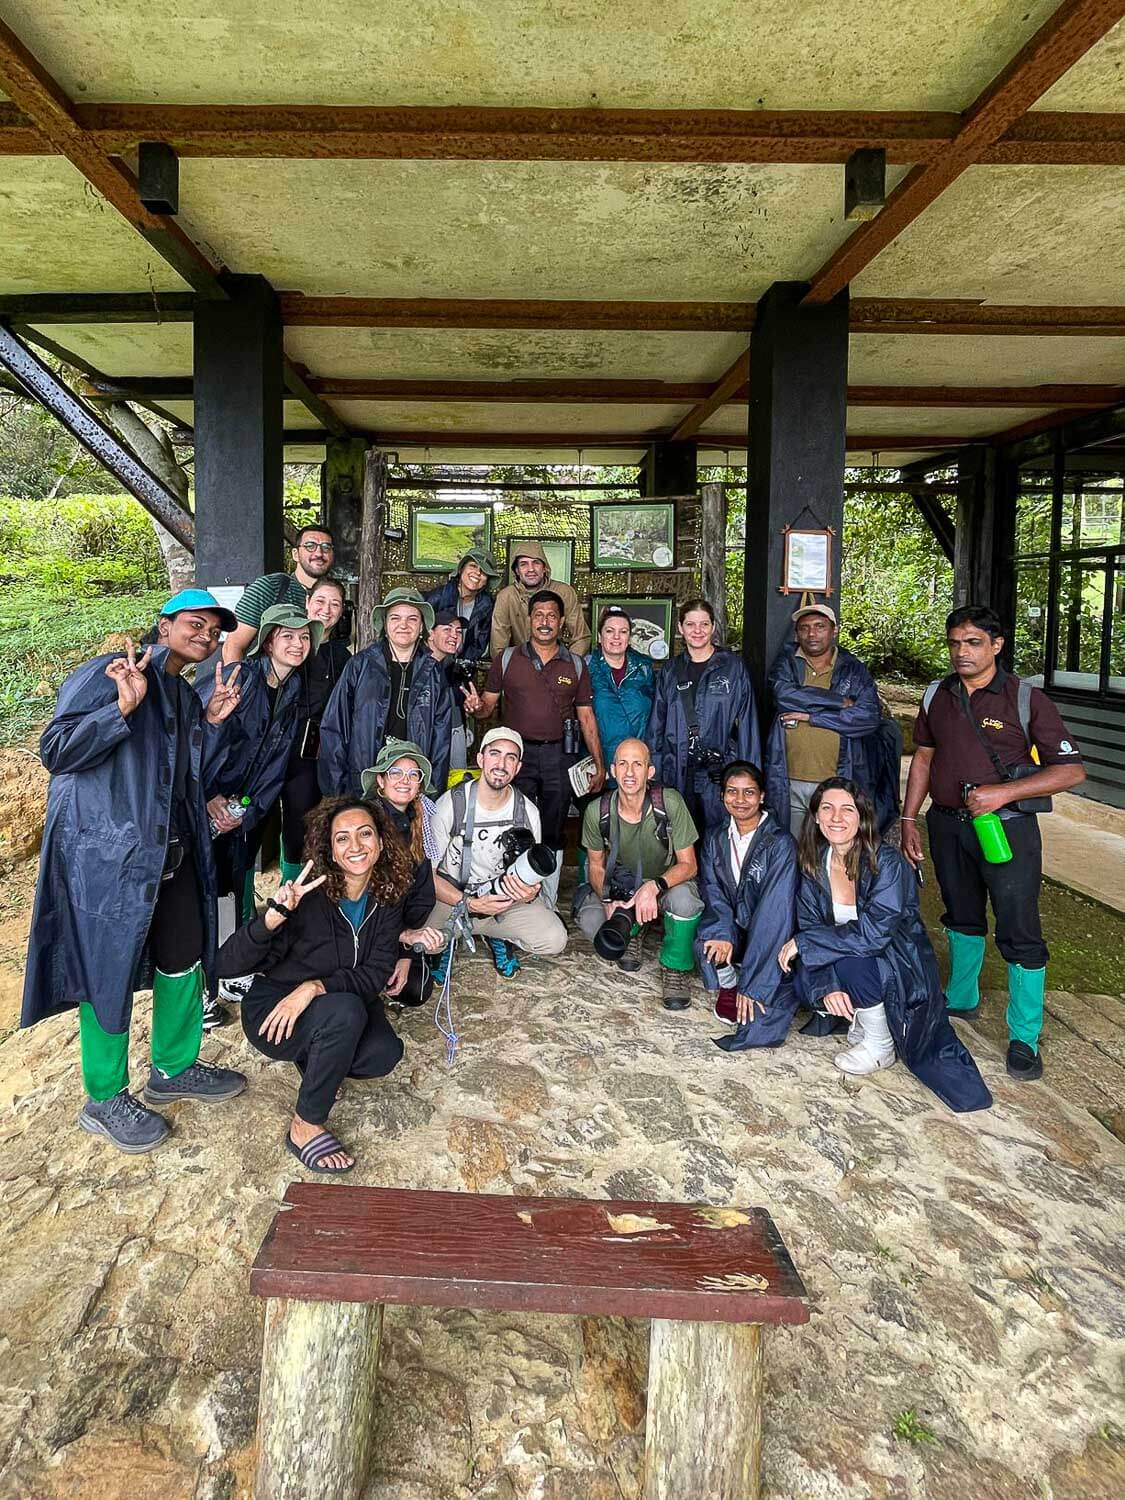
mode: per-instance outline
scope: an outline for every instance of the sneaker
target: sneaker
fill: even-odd
[[[218,995],[220,999],[233,1003],[240,1003],[250,991],[255,975],[244,975],[221,980],[218,987]]]
[[[452,945],[449,945],[437,955],[429,960],[433,984],[439,988],[444,986],[448,969]]]
[[[621,971],[628,973],[635,973],[641,970],[646,929],[643,924],[638,926],[631,935],[624,954],[618,961],[617,966]]]
[[[1044,1073],[1041,1055],[1026,1044],[1014,1039],[1008,1046],[1006,1065],[1008,1075],[1016,1081],[1034,1081],[1040,1079]]]
[[[146,1108],[126,1088],[104,1102],[88,1099],[78,1118],[79,1127],[92,1134],[100,1135],[113,1143],[121,1151],[130,1154],[140,1154],[153,1150],[170,1134],[170,1128],[163,1116]]]
[[[946,1015],[952,1019],[972,1020],[978,1018],[980,1011],[980,1003],[970,1007],[954,1007],[947,1002],[945,1008]]]
[[[216,1028],[229,1024],[232,1018],[229,1010],[216,999],[211,997],[209,993],[205,992],[202,998],[202,1008],[203,1012],[202,1027],[204,1032],[208,1032]]]
[[[520,971],[521,967],[520,961],[512,945],[506,941],[489,938],[488,941],[497,973],[502,977],[507,978],[515,977]]]
[[[247,1086],[246,1076],[234,1070],[197,1062],[173,1077],[167,1077],[153,1066],[143,1095],[149,1103],[169,1102],[184,1099],[193,1099],[205,1102],[221,1102],[239,1095]]]
[[[665,1009],[678,1011],[688,1008],[690,1004],[690,973],[670,969],[661,965],[662,1002]]]
[[[847,1049],[837,1053],[832,1060],[839,1070],[853,1076],[863,1076],[893,1066],[896,1060],[896,1051],[886,1018],[885,1005],[878,1005],[857,1009],[848,1033],[849,1040],[855,1043]]]
[[[718,991],[714,993],[713,1012],[717,1019],[729,1025],[737,1025],[736,999],[737,991],[732,987],[721,987]]]

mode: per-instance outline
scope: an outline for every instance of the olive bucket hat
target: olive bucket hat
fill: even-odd
[[[424,634],[433,628],[434,612],[432,607],[416,589],[401,587],[391,590],[382,602],[375,606],[372,617],[373,631],[376,638],[381,637],[384,632],[385,617],[388,611],[397,605],[405,604],[415,607],[419,612],[423,620]]]
[[[473,548],[468,551],[460,558],[456,567],[449,575],[451,579],[459,578],[467,562],[474,561],[488,579],[496,579],[502,576],[501,570],[489,552],[482,548]]]
[[[423,774],[421,792],[435,796],[435,789],[432,784],[432,765],[419,746],[412,742],[391,737],[386,740],[377,757],[374,766],[361,773],[361,785],[364,798],[377,793],[375,779],[377,775],[384,775],[399,759],[411,759],[417,763]]]
[[[297,629],[306,628],[310,631],[310,656],[315,654],[321,643],[324,628],[322,622],[308,619],[304,612],[293,604],[281,603],[267,609],[262,613],[257,638],[247,654],[252,656],[260,653],[269,634],[275,628]]]

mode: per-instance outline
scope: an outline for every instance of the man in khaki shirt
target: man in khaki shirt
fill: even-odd
[[[545,589],[555,594],[564,602],[562,639],[573,654],[584,657],[589,652],[591,636],[575,590],[565,583],[553,581],[543,548],[537,541],[520,542],[511,563],[514,581],[498,592],[493,610],[489,651],[494,658],[509,646],[521,646],[530,639],[529,602],[533,595]]]

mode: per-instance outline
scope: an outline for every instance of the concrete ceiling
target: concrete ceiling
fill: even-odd
[[[562,0],[547,7],[514,0],[326,0],[307,12],[242,0],[207,8],[170,0],[5,0],[3,18],[75,102],[533,105],[662,108],[964,110],[1057,8],[1059,0],[918,0],[906,10],[885,0],[717,0],[708,8],[673,0],[654,10],[649,0]],[[843,221],[841,166],[534,161],[191,159],[181,161],[181,225],[217,264],[267,276],[279,290],[334,296],[753,302],[773,281],[809,278],[856,229]],[[968,169],[853,281],[855,296],[973,299],[1012,304],[1119,304],[1125,281],[1125,167],[988,165]],[[742,334],[289,328],[285,351],[314,378],[431,380],[578,379],[717,381],[746,347]],[[176,291],[186,285],[62,157],[0,157],[0,293]],[[853,335],[852,384],[1000,386],[1076,383],[1125,384],[1125,338]],[[688,405],[366,401],[329,397],[333,410],[366,431],[619,434],[643,441],[680,421]],[[51,326],[48,335],[111,377],[191,375],[190,323]],[[854,408],[852,432],[970,437],[1004,430],[1045,410],[1027,408]],[[1072,68],[1037,104],[1051,110],[1116,111],[1125,99],[1125,22]],[[746,406],[729,405],[704,425],[704,441],[743,443]],[[298,403],[287,402],[286,426],[308,430],[319,425]],[[191,402],[165,404],[190,421]]]

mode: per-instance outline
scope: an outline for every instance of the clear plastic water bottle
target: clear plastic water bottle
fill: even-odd
[[[229,798],[225,805],[225,811],[229,817],[240,823],[245,816],[247,810],[251,804],[250,796],[243,795]],[[209,817],[209,827],[212,840],[220,835],[221,831],[213,817]]]

